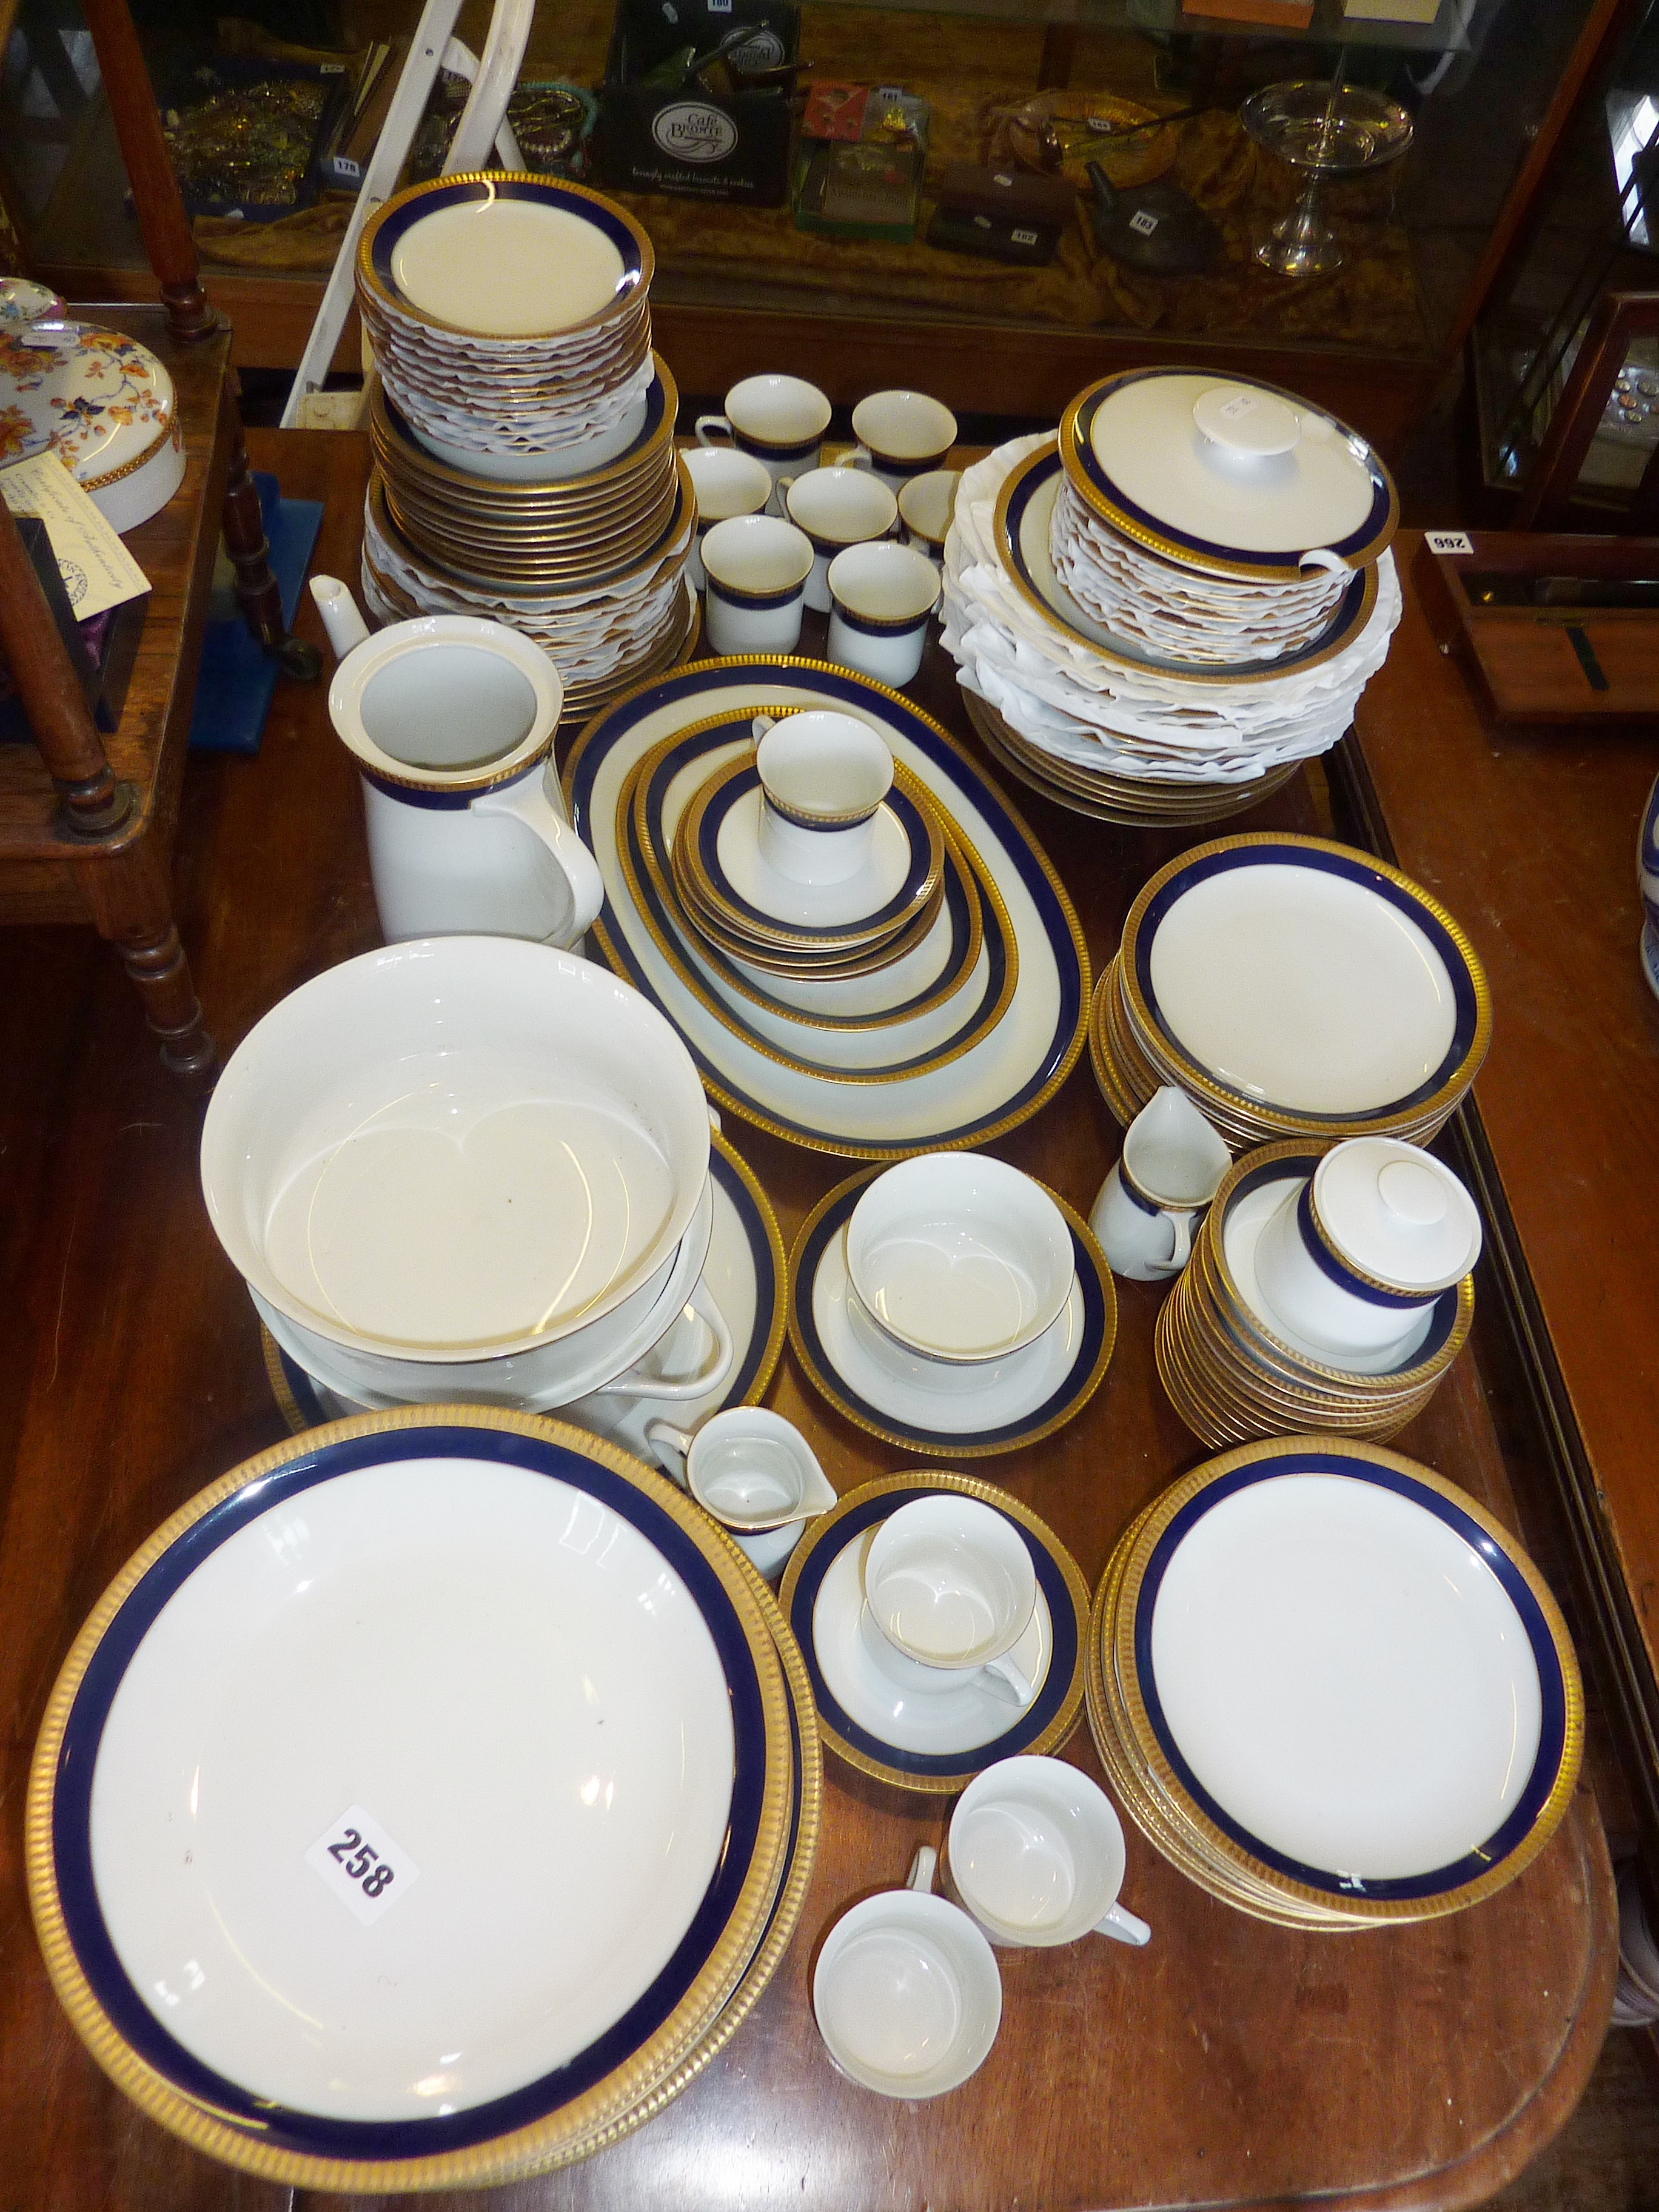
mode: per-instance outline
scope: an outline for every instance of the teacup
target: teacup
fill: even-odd
[[[724,414],[699,416],[695,427],[698,444],[713,444],[714,433],[721,431],[738,450],[751,456],[766,466],[775,486],[784,473],[798,475],[818,466],[823,435],[831,418],[831,404],[824,394],[805,380],[787,374],[761,374],[743,379],[726,393]]]
[[[919,1156],[888,1170],[867,1185],[848,1219],[845,1237],[849,1319],[862,1339],[871,1328],[908,1351],[952,1366],[1002,1359],[1033,1344],[1059,1317],[1069,1297],[1075,1269],[1072,1233],[1054,1200],[1030,1176],[989,1156],[960,1152]]]
[[[1219,1135],[1179,1087],[1163,1086],[1133,1121],[1125,1136],[1121,1158],[1103,1182],[1091,1211],[1091,1225],[1114,1273],[1132,1279],[1151,1282],[1180,1273],[1189,1258],[1193,1231],[1231,1165],[1231,1154]]]
[[[761,1573],[777,1574],[794,1549],[808,1519],[831,1508],[837,1496],[804,1436],[790,1421],[763,1408],[743,1407],[719,1411],[690,1434],[663,1419],[647,1422],[645,1435],[660,1462],[731,1534]]]
[[[907,480],[936,471],[957,441],[957,422],[949,409],[927,395],[908,390],[888,390],[867,396],[854,408],[851,422],[860,453],[867,459],[878,475],[896,492]]]
[[[865,1548],[860,1566],[865,1598],[860,1626],[865,1650],[890,1679],[923,1693],[959,1688],[970,1682],[1023,1707],[1031,1703],[1035,1688],[1011,1656],[1030,1622],[1036,1600],[1036,1574],[1027,1547],[1014,1525],[987,1504],[956,1492],[941,1492],[901,1507],[878,1527]]]
[[[906,542],[937,562],[943,560],[945,542],[951,523],[960,471],[937,468],[906,480],[898,494],[898,507]]]
[[[891,490],[865,468],[845,464],[816,469],[800,477],[784,475],[778,483],[787,516],[811,538],[815,558],[805,591],[806,605],[819,612],[830,612],[831,603],[826,574],[830,562],[849,545],[885,538],[895,529],[899,508]]]
[[[717,653],[792,653],[799,641],[804,601],[804,585],[814,560],[811,540],[792,524],[768,514],[730,518],[712,526],[702,542],[702,557],[706,575],[705,621],[710,643]]]
[[[945,1886],[998,1948],[1056,1947],[1095,1932],[1133,1946],[1145,1946],[1152,1933],[1146,1923],[1116,1903],[1126,1866],[1122,1827],[1112,1804],[1091,1778],[1060,1759],[1024,1756],[997,1762],[977,1775],[959,1799],[949,1826]]]
[[[842,1916],[823,1940],[813,1972],[812,2004],[819,2031],[836,2067],[854,2081],[882,2095],[904,2100],[929,2099],[957,2087],[979,2068],[994,2042],[1001,2018],[1002,1991],[998,1962],[984,1936],[968,1914],[932,1892],[938,1857],[931,1845],[921,1845],[914,1856],[905,1887],[862,1899]]]
[[[1480,1215],[1457,1177],[1432,1156],[1399,1139],[1364,1138],[1337,1145],[1322,1158],[1312,1179],[1297,1184],[1262,1227],[1254,1255],[1257,1282],[1266,1304],[1297,1340],[1339,1365],[1355,1358],[1385,1365],[1444,1291],[1461,1280],[1474,1266],[1481,1248]]]
[[[514,629],[481,617],[424,616],[368,634],[339,580],[315,575],[311,588],[337,644],[344,649],[328,694],[331,722],[361,769],[372,878],[383,934],[389,942],[455,933],[514,936],[568,949],[580,939],[603,905],[604,886],[596,862],[568,822],[551,752],[563,696],[559,675],[541,647]]]
[[[833,558],[826,572],[831,605],[827,651],[831,662],[855,670],[896,689],[911,681],[920,669],[930,618],[942,591],[939,572],[927,556],[913,548],[884,540],[853,545]]]
[[[692,447],[682,455],[696,495],[697,516],[694,544],[687,562],[687,574],[695,589],[703,591],[706,580],[702,557],[702,544],[708,530],[721,520],[763,512],[773,491],[772,477],[761,463],[747,454],[723,447]]]
[[[763,794],[757,841],[761,855],[771,867],[794,881],[824,885],[847,881],[867,863],[878,811],[893,784],[893,755],[878,734],[860,719],[830,710],[810,710],[773,722],[757,717],[757,767]]]

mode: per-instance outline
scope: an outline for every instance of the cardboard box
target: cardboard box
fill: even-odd
[[[799,52],[799,11],[793,0],[619,0],[599,99],[598,174],[603,182],[622,189],[769,206],[782,205],[787,195],[793,110],[788,92],[778,88],[739,91],[729,99],[714,97],[698,88],[651,86],[640,82],[688,48],[706,55],[738,24],[752,24],[755,36],[741,50],[766,67],[793,64]]]

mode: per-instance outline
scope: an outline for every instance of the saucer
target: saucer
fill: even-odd
[[[873,1480],[849,1493],[808,1528],[786,1572],[779,1600],[800,1646],[811,1683],[822,1740],[848,1765],[875,1778],[911,1791],[953,1795],[983,1768],[1013,1754],[1056,1752],[1073,1732],[1082,1701],[1090,1593],[1075,1561],[1042,1521],[1010,1495],[969,1476],[918,1471]],[[1046,1666],[1031,1705],[1022,1710],[989,1692],[969,1688],[929,1694],[933,1743],[901,1742],[888,1698],[898,1696],[865,1654],[862,1671],[848,1646],[859,1646],[858,1618],[863,1601],[859,1565],[865,1537],[900,1506],[945,1490],[989,1504],[1018,1527],[1030,1552],[1038,1583],[1037,1613],[1048,1648]]]
[[[1110,1275],[1091,1232],[1064,1200],[1054,1196],[1072,1233],[1076,1271],[1066,1308],[1036,1342],[1002,1360],[988,1363],[984,1380],[970,1380],[968,1370],[952,1369],[936,1388],[910,1381],[867,1348],[849,1322],[843,1231],[857,1200],[877,1171],[870,1169],[849,1179],[828,1194],[803,1224],[790,1257],[790,1340],[808,1378],[825,1400],[855,1425],[893,1444],[952,1459],[994,1456],[1038,1441],[1073,1419],[1094,1393],[1109,1365],[1115,1335],[1116,1303]]]

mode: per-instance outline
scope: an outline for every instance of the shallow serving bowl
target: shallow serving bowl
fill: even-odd
[[[556,1345],[607,1316],[652,1280],[684,1239],[707,1188],[709,1128],[706,1101],[689,1053],[665,1020],[632,989],[576,957],[514,939],[459,937],[407,943],[347,962],[300,988],[258,1024],[229,1060],[206,1116],[202,1145],[203,1187],[216,1232],[245,1279],[270,1307],[334,1345],[403,1360],[461,1365]]]

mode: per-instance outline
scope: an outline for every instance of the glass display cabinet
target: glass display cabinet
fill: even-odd
[[[921,385],[963,412],[1051,418],[1091,375],[1147,362],[1243,367],[1329,405],[1388,448],[1398,447],[1463,343],[1517,183],[1562,120],[1560,88],[1576,83],[1629,0],[808,0],[790,15],[800,64],[792,187],[800,179],[799,112],[808,86],[878,85],[926,105],[925,168],[914,235],[800,225],[795,207],[622,190],[654,239],[658,338],[685,392],[710,395],[759,365],[807,374],[842,402],[880,382]],[[12,0],[0,100],[0,188],[36,272],[82,298],[142,295],[146,282],[119,162],[76,0]],[[195,222],[210,290],[234,317],[240,362],[280,368],[297,362],[350,201],[323,188],[280,215],[210,201]],[[365,61],[410,33],[415,0],[261,0],[263,21],[219,21],[202,0],[151,0],[139,14],[159,97],[175,104],[201,64],[238,55],[347,74],[343,128],[349,129]],[[1327,253],[1268,267],[1256,252],[1304,200],[1309,143],[1246,126],[1274,87],[1328,83],[1401,116],[1398,156],[1352,169],[1327,163],[1313,180]],[[572,88],[584,106],[575,146],[554,153],[606,190],[618,159],[616,133],[591,130],[615,30],[616,0],[542,0],[520,83]],[[988,167],[1061,188],[1049,252],[992,258],[967,212],[953,231],[935,213]],[[1174,208],[1206,248],[1169,267],[1136,246]],[[488,8],[469,4],[458,31],[476,52],[487,30]],[[779,0],[734,0],[738,21],[750,15]],[[349,331],[339,362],[356,366],[356,332]]]

